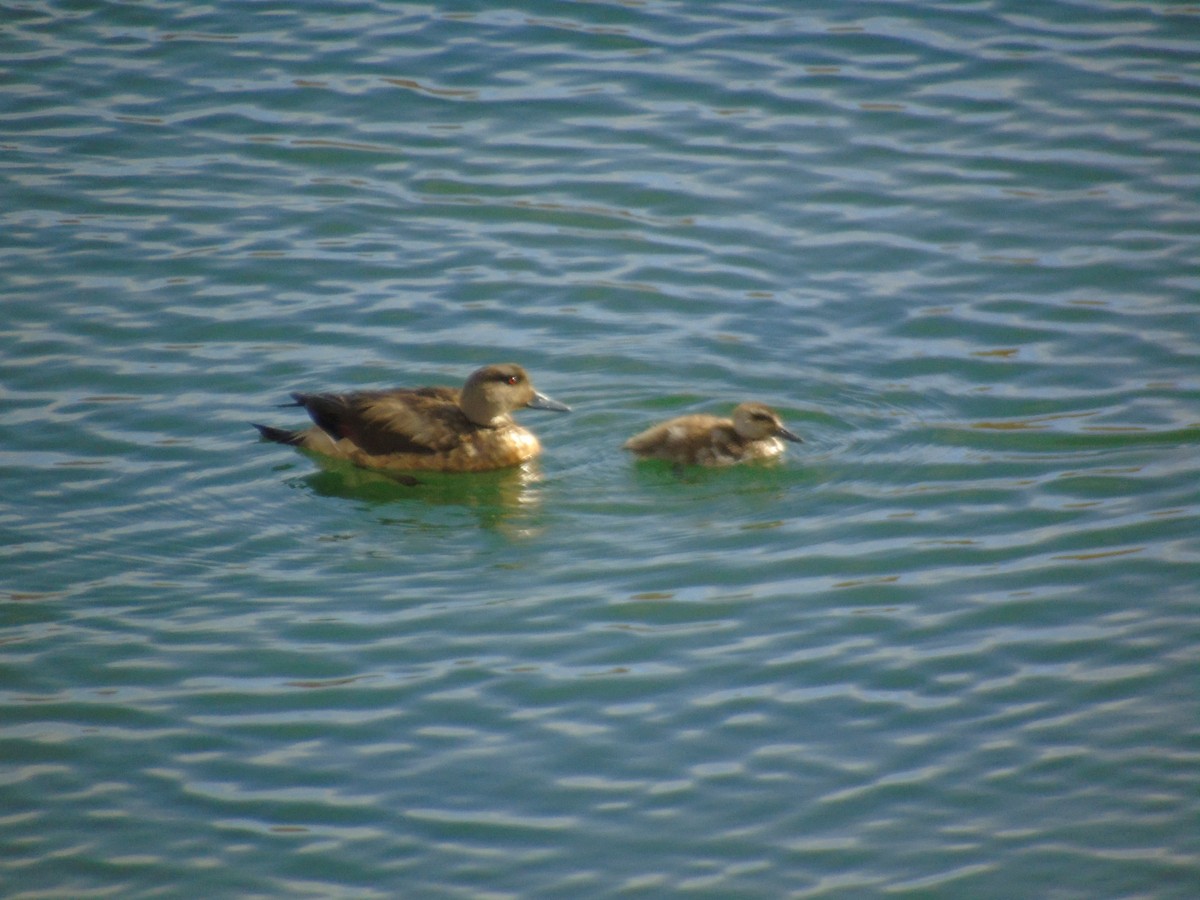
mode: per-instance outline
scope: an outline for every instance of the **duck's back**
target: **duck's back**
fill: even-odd
[[[460,391],[447,387],[427,387],[337,394],[293,394],[297,403],[305,408],[320,430],[334,439],[339,455],[365,467],[402,470],[413,469],[455,471],[479,471],[516,465],[536,455],[541,449],[536,437],[506,417],[487,427],[472,423],[459,406]]]
[[[451,388],[420,388],[340,393],[298,393],[291,395],[320,428],[336,440],[348,440],[368,455],[409,454],[432,454],[451,451],[478,428],[465,417],[457,403],[458,392]]]
[[[658,424],[625,441],[624,448],[642,457],[661,459],[688,465],[713,465],[736,461],[742,452],[742,442],[728,421],[712,415],[695,414],[678,417]]]

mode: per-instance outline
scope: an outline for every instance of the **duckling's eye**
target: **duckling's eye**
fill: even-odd
[[[509,375],[503,380],[509,385],[514,385],[518,384],[520,380],[519,376],[515,375]]]

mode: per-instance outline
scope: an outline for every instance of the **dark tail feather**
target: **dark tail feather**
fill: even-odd
[[[290,445],[298,445],[302,439],[303,433],[298,431],[277,428],[255,423],[251,423],[260,433],[263,438],[273,442]]]

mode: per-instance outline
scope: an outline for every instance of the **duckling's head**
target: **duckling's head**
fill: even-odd
[[[736,407],[732,416],[734,429],[743,440],[752,441],[762,440],[772,437],[776,437],[802,444],[801,438],[786,428],[777,413],[765,404],[753,402],[746,402]]]
[[[460,405],[465,415],[475,424],[485,426],[499,424],[509,413],[518,408],[527,407],[566,412],[570,411],[569,407],[542,394],[535,390],[526,371],[518,364],[506,363],[486,366],[475,371],[468,377],[460,396]]]

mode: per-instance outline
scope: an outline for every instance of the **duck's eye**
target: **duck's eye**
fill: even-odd
[[[514,385],[518,384],[520,380],[519,376],[515,375],[509,375],[503,380],[509,385]]]

